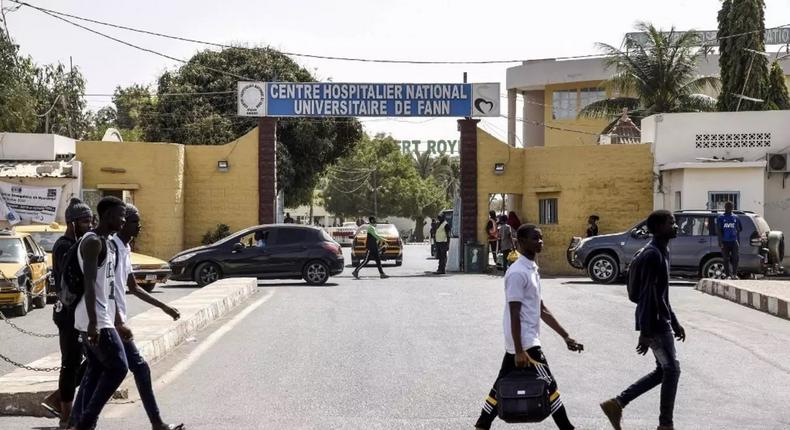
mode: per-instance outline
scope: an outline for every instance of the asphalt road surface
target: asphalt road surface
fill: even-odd
[[[435,270],[435,260],[427,260],[427,246],[407,246],[403,268],[385,267],[392,278],[380,281],[374,268],[363,271],[363,280],[352,280],[349,269],[325,287],[309,287],[297,282],[262,282],[260,290],[243,306],[199,334],[197,340],[184,345],[154,367],[155,386],[165,420],[183,422],[191,429],[471,429],[500,365],[503,352],[502,315],[504,304],[501,277],[482,275],[427,276],[426,271]],[[691,283],[678,282],[669,293],[677,315],[686,328],[688,340],[678,346],[682,372],[676,407],[676,429],[790,429],[790,322],[694,291]],[[578,429],[610,429],[597,404],[613,396],[654,367],[654,359],[634,353],[637,335],[633,328],[633,305],[628,301],[624,285],[601,286],[582,279],[543,279],[544,301],[570,333],[586,347],[582,355],[565,350],[562,340],[544,325],[542,333],[544,351],[557,378],[570,417]],[[108,405],[98,427],[104,429],[150,429],[140,402]],[[658,390],[635,401],[625,410],[624,429],[656,429],[658,412]],[[0,417],[1,429],[49,428],[55,420]],[[552,420],[536,425],[506,425],[498,421],[493,428],[552,429]]]

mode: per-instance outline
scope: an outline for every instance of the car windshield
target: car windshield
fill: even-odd
[[[768,224],[765,219],[759,216],[754,216],[754,220],[758,231],[760,235],[767,234],[770,230],[770,228]]]
[[[50,253],[52,252],[55,242],[64,234],[61,232],[51,231],[49,232],[31,232],[30,234],[44,251]]]
[[[26,260],[26,253],[23,245],[20,239],[16,238],[7,238],[3,239],[0,239],[0,263],[13,263],[24,264]]]

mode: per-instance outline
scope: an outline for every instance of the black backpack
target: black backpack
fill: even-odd
[[[640,271],[635,269],[641,268],[643,257],[644,259],[644,253],[648,248],[652,248],[657,252],[661,252],[651,243],[648,244],[636,252],[629,267],[628,276],[627,289],[629,300],[634,303],[638,303],[641,292],[641,279],[639,279]]]
[[[60,290],[58,294],[59,300],[67,307],[74,309],[84,294],[84,274],[79,263],[79,251],[82,237],[76,243],[72,245],[59,263],[61,268]],[[105,249],[105,260],[106,254],[109,250],[108,244],[110,240],[103,240],[103,244]],[[118,260],[118,248],[114,245],[116,258],[116,265]],[[104,262],[100,261],[99,266]]]
[[[549,384],[545,379],[540,377],[534,367],[530,367],[514,370],[498,381],[495,385],[497,405],[497,411],[499,418],[508,423],[532,423],[541,422],[551,415]]]

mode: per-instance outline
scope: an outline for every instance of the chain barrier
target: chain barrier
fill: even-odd
[[[18,326],[12,322],[0,311],[0,318],[8,325],[21,333],[35,337],[44,338],[55,338],[59,336],[59,334],[42,334],[33,332],[22,328]]]
[[[28,366],[17,362],[11,359],[0,353],[0,359],[16,367],[32,371],[41,372],[59,372],[61,369],[61,367],[41,368]]]

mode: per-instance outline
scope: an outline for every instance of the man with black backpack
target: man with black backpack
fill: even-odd
[[[58,390],[46,398],[42,406],[60,418],[60,424],[63,429],[70,417],[75,392],[85,370],[84,364],[81,366],[83,356],[82,347],[79,341],[79,333],[74,327],[74,306],[67,306],[59,299],[54,306],[53,320],[58,328],[61,354],[61,367],[58,384]],[[91,229],[93,216],[91,208],[78,198],[72,198],[65,212],[65,218],[67,225],[65,234],[58,239],[53,246],[52,253],[52,273],[54,281],[54,289],[60,298],[61,290],[69,287],[62,284],[61,276],[63,271],[64,259],[70,248],[76,244],[81,237]]]
[[[657,430],[673,430],[673,411],[680,373],[673,337],[684,342],[686,337],[685,331],[678,321],[671,307],[668,296],[670,267],[669,242],[676,237],[678,228],[671,212],[664,210],[657,210],[650,214],[647,220],[647,227],[654,239],[636,255],[629,269],[628,291],[629,299],[637,304],[636,313],[636,328],[640,333],[636,351],[639,355],[645,355],[648,349],[652,350],[656,360],[656,369],[629,387],[615,398],[603,402],[600,406],[616,430],[621,430],[622,410],[633,400],[657,386],[661,385],[659,425]]]
[[[561,325],[544,304],[541,297],[541,286],[536,257],[543,249],[542,232],[533,224],[524,224],[519,227],[516,235],[518,249],[521,255],[505,274],[505,294],[506,302],[503,321],[506,351],[501,368],[493,388],[486,399],[480,416],[475,425],[475,429],[489,430],[497,415],[500,398],[498,394],[499,383],[517,369],[529,368],[537,379],[541,379],[548,384],[547,391],[543,393],[548,401],[546,414],[528,421],[538,421],[551,414],[558,428],[565,430],[575,429],[569,420],[554,378],[550,370],[546,359],[542,352],[540,338],[540,325],[542,320],[563,338],[569,351],[583,352],[583,346],[575,341]]]
[[[80,272],[83,278],[82,291],[75,285],[69,285],[74,295],[79,297],[75,312],[75,327],[80,333],[88,364],[77,395],[69,424],[76,430],[86,430],[94,427],[103,408],[123,381],[128,371],[128,365],[122,341],[116,327],[124,327],[116,303],[115,274],[119,253],[110,236],[120,230],[125,222],[125,203],[116,197],[109,196],[103,198],[98,204],[99,223],[94,230],[84,235],[76,247],[76,259],[80,270],[74,267],[71,249],[67,255],[67,264],[64,274],[76,278]]]

